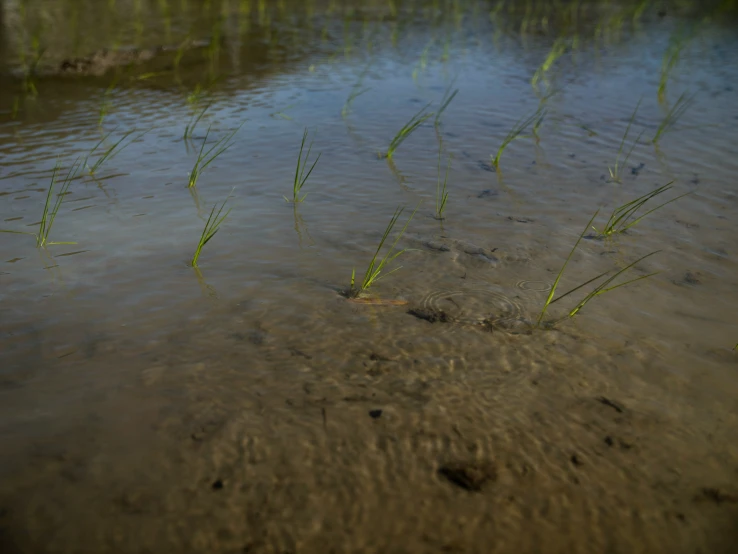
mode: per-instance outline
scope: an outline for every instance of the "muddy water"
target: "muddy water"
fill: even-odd
[[[107,3],[37,2],[23,14],[15,2],[5,2],[0,95],[0,229],[36,232],[55,162],[67,167],[105,137],[108,146],[132,130],[118,154],[70,184],[49,239],[77,243],[36,249],[33,236],[0,233],[0,544],[2,552],[531,552],[734,552],[738,514],[737,382],[738,218],[736,103],[736,31],[719,18],[702,20],[667,83],[667,103],[694,92],[694,103],[655,146],[650,142],[666,112],[657,97],[662,57],[685,18],[648,9],[635,26],[590,7],[574,31],[543,24],[527,25],[508,7],[490,19],[489,5],[404,4],[396,12],[383,3],[356,10],[332,4],[301,10],[258,3],[134,2],[108,12]],[[610,241],[584,240],[566,269],[561,292],[654,251],[631,275],[658,274],[594,299],[578,316],[548,331],[530,329],[565,258],[594,211],[600,228],[612,209],[673,180],[664,200],[688,193]],[[391,274],[370,290],[370,297],[400,304],[353,304],[341,296],[354,267],[362,274],[396,206],[418,206]],[[541,106],[530,80],[560,33],[569,48],[545,76],[552,87],[538,141],[529,136],[512,142],[495,173],[489,161],[513,124]],[[402,125],[428,102],[436,109],[449,85],[460,90],[435,129],[431,118],[402,144],[391,163],[377,157]],[[297,206],[288,203],[302,132],[308,126],[320,159],[304,188],[309,196]],[[208,144],[239,128],[231,145],[188,190],[188,176],[209,127]],[[188,265],[211,207],[228,199],[232,211],[193,269]],[[122,65],[108,53],[99,75],[59,74],[66,60],[89,74],[101,48],[153,53],[140,64]],[[38,29],[46,50],[38,62],[37,95],[24,88],[22,49]],[[434,216],[439,142],[452,158],[446,219]],[[640,134],[617,183],[610,178],[623,135],[640,100],[620,161]],[[209,105],[191,140],[182,140],[186,125]],[[581,297],[552,305],[551,317],[562,317]],[[64,17],[66,34],[38,23]],[[343,110],[352,90],[368,89]]]

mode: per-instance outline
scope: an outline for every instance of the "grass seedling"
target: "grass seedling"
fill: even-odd
[[[212,102],[204,107],[201,111],[193,115],[188,123],[186,127],[183,135],[183,139],[186,140],[192,139],[194,131],[197,125],[203,117],[212,104]]]
[[[380,252],[393,230],[405,208],[399,206],[395,211],[390,221],[385,230],[383,235],[361,282],[357,288],[355,277],[355,267],[352,271],[350,287],[348,293],[350,297],[357,297],[382,278],[400,269],[400,266],[382,275],[382,272],[388,263],[395,259],[408,249],[403,249],[395,252],[395,247],[406,230],[418,208],[417,206],[401,230],[396,235],[394,241],[383,257],[378,260]]]
[[[620,159],[633,122],[635,118],[641,102],[640,99],[634,111],[631,116],[621,141],[615,163],[614,168],[608,168],[612,180],[616,182],[620,182],[621,175],[620,174],[622,169],[626,164],[633,150],[638,143],[644,131],[640,133],[631,146],[622,163]]]
[[[398,132],[392,140],[384,157],[391,158],[396,150],[408,137],[412,133],[429,118],[434,115],[433,112],[425,112],[430,104],[427,104],[410,119]]]
[[[40,248],[49,245],[76,244],[76,242],[52,242],[48,240],[53,225],[64,198],[65,197],[72,182],[82,167],[82,163],[79,158],[71,166],[63,180],[59,191],[52,202],[53,191],[61,168],[59,164],[56,165],[53,171],[50,185],[48,190],[40,222],[39,223],[38,233],[8,230],[0,230],[0,232],[30,235],[36,237],[36,245]]]
[[[673,181],[660,187],[617,208],[613,211],[604,228],[600,231],[593,227],[594,230],[598,237],[608,237],[616,234],[623,233],[635,225],[648,215],[664,206],[681,198],[689,193],[682,194],[659,205],[653,208],[634,219],[640,209],[651,199],[667,191],[672,188]]]
[[[492,165],[496,168],[499,168],[500,159],[503,152],[509,144],[521,136],[524,131],[532,124],[542,119],[545,109],[546,108],[539,107],[532,115],[522,118],[515,123],[504,139],[495,156],[492,161]]]
[[[305,176],[305,171],[313,144],[312,140],[310,144],[307,152],[303,160],[303,153],[304,147],[308,134],[308,129],[305,128],[298,157],[293,185],[293,195],[291,200],[286,197],[282,197],[288,202],[301,203],[307,195],[307,193],[301,197],[300,196],[301,190],[318,162],[322,153],[318,154],[318,155],[306,175]]]
[[[538,91],[538,82],[543,79],[545,80],[546,75],[553,65],[566,51],[566,44],[565,39],[559,38],[554,43],[551,50],[544,61],[534,74],[531,80],[531,84],[534,90]]]
[[[214,205],[207,220],[191,262],[192,267],[198,268],[197,263],[202,250],[207,243],[215,236],[223,222],[229,214],[231,210],[230,208],[223,215],[222,213],[228,200],[227,197],[216,213],[217,205]]]
[[[189,187],[194,187],[203,171],[218,157],[222,154],[232,145],[231,141],[241,126],[223,137],[206,151],[205,149],[210,131],[209,127],[200,149],[197,159],[190,174],[188,184]]]
[[[598,285],[577,304],[568,313],[565,317],[554,322],[553,325],[564,319],[571,318],[578,314],[585,305],[595,297],[606,293],[621,287],[652,276],[657,273],[652,273],[645,275],[611,286],[611,283],[621,275],[640,262],[658,252],[656,251],[648,254],[631,263],[618,271],[613,275]],[[540,328],[544,317],[550,305],[561,300],[573,293],[611,273],[611,270],[604,272],[561,295],[557,298],[553,298],[564,271],[585,234],[600,211],[598,209],[583,230],[565,261],[553,284],[535,326]]]
[[[434,121],[434,125],[439,128],[441,121],[441,116],[448,106],[458,93],[460,89],[456,89],[451,93],[451,88],[455,82],[452,82],[446,90],[442,98],[440,107],[436,113]]]
[[[686,93],[682,93],[660,124],[655,135],[651,141],[656,144],[664,132],[672,128],[694,101],[694,95],[687,97]]]
[[[662,59],[662,64],[657,95],[659,103],[665,102],[666,98],[666,89],[669,77],[678,63],[682,53],[690,38],[686,33],[682,31],[672,36],[670,43]]]
[[[439,146],[438,169],[436,199],[436,219],[440,220],[444,219],[443,213],[445,209],[448,200],[447,183],[448,175],[451,164],[451,157],[449,154],[444,179],[441,185],[441,166],[442,148]]]
[[[609,286],[615,279],[645,259],[659,252],[660,251],[654,251],[629,264],[601,283],[573,308],[569,312],[565,318],[571,318],[578,314],[581,309],[591,300],[597,296],[601,295],[621,287],[656,275],[659,272],[654,272],[634,278],[624,282]],[[560,300],[572,293],[610,273],[610,271],[603,273],[592,279],[578,286],[556,299],[551,301],[550,304]]]
[[[353,86],[351,92],[348,97],[342,109],[341,114],[344,119],[347,117],[351,110],[351,106],[354,100],[365,93],[372,89],[369,87],[361,88],[361,80],[355,85]]]
[[[550,290],[541,312],[536,323],[539,328],[550,304],[553,302],[556,289],[565,270],[576,249],[599,212],[599,210],[597,210],[584,229],[584,230],[579,236],[574,246],[570,252],[558,274]]]
[[[128,146],[143,136],[147,131],[136,137],[125,145],[121,146],[125,139],[129,137],[136,130],[133,130],[126,133],[116,142],[111,146],[107,148],[92,166],[86,163],[90,156],[111,136],[112,132],[111,132],[106,135],[92,148],[85,161],[85,165],[92,176],[102,164],[116,155],[124,148]]]

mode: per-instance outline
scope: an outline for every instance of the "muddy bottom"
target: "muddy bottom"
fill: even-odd
[[[738,459],[733,445],[734,419],[715,420],[698,407],[707,401],[697,375],[675,377],[649,344],[618,340],[607,345],[617,362],[588,342],[576,326],[526,336],[419,320],[402,307],[352,305],[339,298],[335,307],[346,328],[332,327],[333,339],[346,345],[340,354],[304,337],[281,338],[268,323],[230,325],[238,306],[209,315],[205,322],[218,325],[218,334],[203,337],[201,323],[188,325],[142,350],[100,338],[97,360],[54,363],[53,377],[15,389],[47,399],[35,413],[3,419],[4,452],[0,510],[2,552],[215,552],[314,553],[323,552],[404,553],[733,552],[738,536],[735,525],[738,514]],[[376,310],[384,325],[378,329],[349,324],[356,311]],[[418,328],[431,340],[455,346],[431,353],[416,340]],[[722,412],[736,400],[727,393],[709,398],[710,409]],[[110,374],[94,387],[81,385],[91,371]],[[5,390],[4,414],[13,409],[13,390]],[[60,385],[77,393],[61,401],[56,393]],[[221,354],[203,355],[205,343]]]

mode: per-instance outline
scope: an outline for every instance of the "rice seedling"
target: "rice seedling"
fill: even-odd
[[[183,139],[186,140],[191,139],[193,136],[194,130],[207,111],[211,106],[213,102],[210,102],[200,111],[192,116],[190,120],[186,126],[183,135]]]
[[[445,91],[441,101],[441,105],[436,113],[434,121],[434,125],[439,128],[441,121],[441,116],[448,106],[458,93],[460,89],[456,89],[451,93],[451,87],[455,84],[455,79]]]
[[[206,151],[205,150],[211,127],[209,127],[202,144],[196,161],[190,174],[188,182],[188,187],[195,187],[200,176],[203,172],[213,161],[227,150],[232,144],[232,140],[235,135],[243,124],[241,124],[234,130],[220,139]]]
[[[360,96],[371,90],[370,87],[363,87],[363,81],[370,68],[369,63],[359,76],[358,81],[353,85],[352,90],[342,108],[341,114],[344,119],[347,117],[350,112],[353,101]]]
[[[652,140],[652,143],[657,143],[663,133],[672,128],[688,108],[693,104],[696,93],[688,97],[687,97],[685,91],[678,99],[668,112],[667,114],[660,124]]]
[[[448,157],[444,179],[441,185],[441,168],[442,146],[440,144],[439,150],[437,174],[436,207],[436,219],[441,220],[445,219],[443,213],[447,204],[448,196],[447,185],[448,175],[451,165],[451,156],[449,155]]]
[[[90,175],[94,175],[96,171],[100,168],[103,163],[111,159],[116,155],[124,148],[128,146],[140,138],[149,131],[146,131],[133,139],[126,144],[121,146],[125,139],[135,132],[135,129],[127,132],[116,142],[106,149],[91,167],[87,162],[90,156],[112,135],[112,131],[101,138],[90,151],[84,163],[88,170]]]
[[[230,207],[223,215],[222,213],[229,198],[226,199],[219,208],[217,204],[214,205],[207,220],[191,262],[191,266],[197,268],[198,266],[197,262],[204,246],[212,239],[219,230],[221,225],[230,213],[231,209]],[[216,209],[218,209],[217,214]]]
[[[288,202],[299,203],[303,201],[308,193],[300,197],[301,190],[318,162],[322,153],[319,153],[306,175],[305,171],[313,144],[312,140],[303,160],[303,152],[305,143],[308,136],[308,129],[305,128],[301,144],[296,167],[293,185],[293,191],[292,200],[286,197],[282,197]]]
[[[274,118],[279,117],[285,120],[289,120],[290,122],[294,118],[287,114],[286,111],[298,105],[298,102],[289,105],[270,114],[269,115]]]
[[[390,143],[387,152],[382,155],[383,157],[391,159],[397,148],[421,125],[429,118],[434,115],[433,112],[426,112],[427,108],[431,105],[427,104],[412,117],[397,133]]]
[[[621,287],[651,277],[657,273],[652,273],[610,286],[613,281],[640,262],[659,252],[654,251],[629,264],[599,284],[569,311],[566,316],[552,322],[547,326],[552,326],[566,319],[571,318],[578,314],[591,299]],[[564,298],[590,284],[610,274],[612,270],[604,272],[575,287],[557,298],[554,297],[561,278],[568,264],[582,239],[598,214],[598,209],[580,234],[577,240],[556,277],[542,309],[536,322],[536,327],[540,328],[547,311],[551,304],[558,302]]]
[[[671,199],[653,208],[634,219],[640,210],[648,201],[672,188],[673,181],[616,208],[612,213],[603,229],[600,231],[593,227],[597,237],[607,237],[625,232],[651,213],[689,194],[688,192]]]
[[[385,276],[395,272],[401,268],[399,267],[395,268],[383,275],[382,272],[385,268],[387,264],[395,259],[408,249],[403,249],[395,252],[395,247],[403,235],[416,212],[419,206],[417,206],[402,228],[397,234],[392,244],[383,257],[378,260],[380,252],[387,241],[394,228],[405,209],[404,207],[398,207],[395,211],[389,223],[386,228],[377,248],[368,266],[361,283],[357,287],[355,268],[352,270],[350,287],[346,295],[352,298],[356,298]]]
[[[420,74],[424,72],[427,66],[428,58],[430,50],[436,40],[432,38],[422,51],[421,56],[418,63],[414,69],[412,75],[413,81],[417,83],[418,78]]]
[[[632,152],[645,131],[641,131],[641,132],[632,144],[628,152],[623,160],[620,159],[633,122],[634,121],[642,99],[637,104],[631,116],[620,144],[614,167],[612,168],[608,167],[609,172],[612,180],[619,183],[621,179],[621,170],[626,164]]]
[[[662,64],[657,95],[659,103],[664,103],[666,99],[666,89],[669,78],[673,70],[678,63],[684,49],[689,41],[690,37],[683,31],[679,31],[671,37],[669,45],[666,50],[662,59]]]
[[[18,234],[30,235],[36,237],[36,246],[40,248],[49,245],[76,244],[76,242],[69,242],[49,241],[49,236],[59,210],[64,198],[65,197],[72,182],[77,176],[82,167],[82,161],[78,158],[70,167],[61,184],[60,189],[52,203],[54,189],[61,167],[59,163],[55,166],[47,193],[43,210],[37,233],[21,231],[7,230],[0,230],[0,232]]]
[[[539,107],[533,114],[522,118],[516,122],[503,140],[495,156],[492,160],[492,165],[499,170],[499,164],[501,156],[504,151],[509,144],[521,136],[524,131],[532,124],[542,118],[545,112],[545,107]]]
[[[553,65],[566,51],[566,42],[564,38],[558,38],[554,43],[551,50],[544,61],[534,74],[531,80],[532,87],[537,91],[539,81],[545,80],[546,75],[550,70]]]

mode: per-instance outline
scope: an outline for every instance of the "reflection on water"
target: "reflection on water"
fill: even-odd
[[[732,552],[738,513],[735,368],[738,193],[734,179],[736,40],[729,13],[693,9],[685,4],[413,1],[349,2],[5,0],[0,15],[0,217],[0,243],[0,549],[4,552]],[[658,250],[626,275],[652,277],[596,297],[577,316],[552,328],[533,328],[557,275],[588,219],[598,208],[597,229],[614,209],[671,181],[680,198],[607,240],[581,240],[558,286],[559,294]],[[361,303],[343,298],[354,268],[362,276],[396,207],[421,205],[398,246],[401,253]],[[62,177],[76,159],[86,168],[69,182],[53,222],[48,240],[75,242],[34,248],[55,166]],[[304,202],[290,203],[301,139],[307,128],[317,162],[302,191]],[[439,117],[430,117],[405,137],[390,160],[378,155],[423,105],[435,112],[458,90]],[[228,199],[229,214],[192,268],[190,262],[212,209]],[[233,142],[187,187],[198,155],[233,133]],[[439,155],[451,158],[445,219],[438,220]],[[551,318],[563,317],[590,289],[584,288],[550,306]],[[509,138],[497,168],[492,158]],[[678,99],[694,98],[681,113]]]

